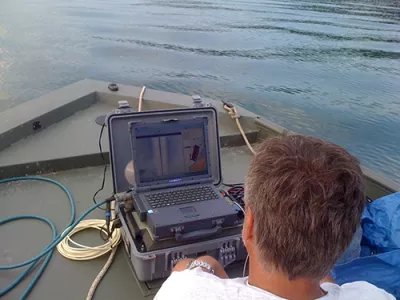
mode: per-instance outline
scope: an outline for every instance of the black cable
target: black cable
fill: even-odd
[[[97,204],[96,197],[97,196],[99,192],[103,190],[105,185],[105,181],[107,169],[107,164],[105,163],[104,167],[102,183],[100,188],[94,193],[93,197],[93,201],[96,205]],[[101,157],[104,162],[105,162],[105,158],[103,152],[101,143],[102,139],[103,132],[105,127],[105,123],[104,123],[101,128],[98,144]],[[105,208],[99,207],[97,208],[104,210],[105,210]]]
[[[106,225],[105,223],[101,228],[99,232],[100,232],[100,236],[103,241],[108,241],[109,239],[110,234],[111,233],[107,232],[107,236],[105,238],[103,234],[103,230],[106,231],[107,231],[105,227]]]
[[[102,124],[104,125],[102,125],[99,137],[98,145],[99,145],[100,154],[103,160],[104,162],[105,160],[105,158],[103,154],[101,142],[103,133],[105,127],[105,123]]]
[[[113,226],[112,225],[111,230],[107,230],[107,228],[104,228],[108,225],[107,224],[106,222],[101,228],[100,232],[100,236],[103,241],[108,242],[111,237],[115,229],[119,227],[114,226],[114,223]],[[118,217],[116,217],[109,222],[113,222],[112,223],[118,219]],[[107,235],[105,237],[103,231],[107,231],[106,232]]]
[[[245,205],[244,200],[244,187],[242,186],[233,186],[227,190],[227,193],[229,197],[234,199],[235,201],[236,202],[244,208]]]
[[[239,206],[240,210],[239,214],[242,219],[244,218],[244,202],[239,203],[239,199],[236,198],[235,195],[231,194],[230,192],[223,189],[220,190],[223,196],[223,197],[227,197],[229,199],[235,204],[238,206]]]

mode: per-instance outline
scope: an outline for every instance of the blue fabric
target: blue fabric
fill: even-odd
[[[375,201],[368,205],[364,211],[362,219],[363,237],[363,243],[371,248],[376,253],[385,253],[393,250],[400,249],[400,192],[384,197]]]
[[[335,281],[340,284],[357,281],[366,281],[371,283],[378,287],[383,289],[390,293],[400,300],[400,192],[379,199],[367,205],[364,211],[362,219],[362,232],[361,249],[355,247],[353,242],[346,252],[354,255],[355,251],[359,251],[360,257],[352,259],[340,260],[331,273]],[[356,232],[354,240],[358,240],[359,238]]]
[[[396,250],[391,252],[383,253],[378,255],[358,258],[344,264],[336,265],[332,274],[336,283],[340,284],[357,281],[366,281],[376,286],[385,290],[390,293],[398,299],[400,299],[400,250]]]
[[[361,244],[363,233],[361,225],[360,225],[356,231],[351,242],[349,246],[343,255],[337,260],[336,264],[343,264],[361,256],[362,248]]]

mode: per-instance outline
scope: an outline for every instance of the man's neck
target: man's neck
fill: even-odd
[[[312,279],[301,278],[290,281],[285,275],[280,272],[267,272],[263,270],[259,263],[250,260],[249,269],[249,277],[248,281],[250,285],[260,288],[282,298],[286,299],[307,300],[316,299],[324,296],[325,292],[321,288],[318,281],[310,280]]]

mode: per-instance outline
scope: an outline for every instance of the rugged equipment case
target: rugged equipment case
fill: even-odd
[[[232,227],[211,238],[187,243],[178,242],[173,239],[158,241],[154,241],[152,234],[145,222],[141,222],[139,216],[136,211],[126,212],[124,207],[117,206],[116,211],[122,223],[122,236],[125,248],[137,277],[141,281],[149,281],[167,277],[176,263],[181,259],[187,257],[196,257],[202,255],[210,255],[220,261],[222,265],[226,266],[236,261],[244,260],[247,255],[241,239],[241,226]],[[125,175],[125,169],[132,159],[129,123],[139,115],[145,119],[157,119],[162,115],[164,119],[166,115],[171,118],[179,118],[183,116],[187,116],[189,111],[195,117],[207,115],[212,117],[208,119],[217,124],[209,124],[209,128],[216,128],[208,131],[210,143],[210,148],[215,150],[215,167],[213,181],[215,185],[219,185],[222,179],[220,162],[219,139],[217,113],[216,109],[212,107],[200,107],[202,108],[179,109],[159,111],[122,113],[116,109],[105,119],[108,130],[110,149],[110,164],[111,164],[114,193],[122,192],[127,190],[133,186]]]

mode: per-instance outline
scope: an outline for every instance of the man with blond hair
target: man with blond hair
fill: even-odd
[[[243,240],[249,256],[249,276],[244,278],[229,279],[222,266],[210,256],[205,256],[194,259],[185,259],[179,262],[156,296],[155,300],[177,299],[192,300],[230,299],[279,300],[283,299],[304,300],[316,299],[333,300],[361,299],[366,300],[395,300],[393,296],[381,289],[362,281],[345,284],[341,286],[335,284],[329,274],[336,261],[340,258],[350,244],[359,224],[365,204],[363,177],[358,160],[341,147],[316,138],[298,135],[291,135],[264,141],[251,161],[245,184],[245,199],[246,211],[243,229]]]

